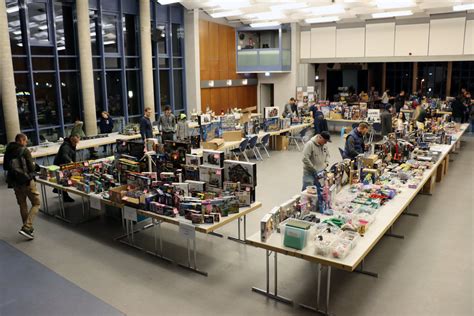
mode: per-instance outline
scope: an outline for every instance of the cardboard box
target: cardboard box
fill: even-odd
[[[224,139],[216,138],[208,142],[202,142],[202,147],[203,149],[218,150],[224,143]]]
[[[273,139],[272,147],[274,150],[281,151],[288,150],[289,143],[289,139],[288,136],[281,136],[280,135],[270,138]]]
[[[251,119],[251,113],[249,112],[245,113],[242,113],[240,119],[240,124],[243,124],[250,121]]]
[[[366,157],[363,157],[362,160],[363,165],[367,168],[372,168],[375,162],[379,159],[378,156],[378,155],[373,154]]]
[[[338,112],[331,111],[329,117],[331,119],[343,119],[343,117],[341,113],[336,113]]]
[[[241,130],[237,130],[235,131],[224,131],[223,133],[223,137],[224,141],[241,141],[242,139],[242,132]]]
[[[110,189],[109,192],[110,197],[110,201],[114,202],[118,204],[122,204],[122,198],[124,195],[123,191],[126,191],[128,186],[126,185],[120,185],[122,186],[115,187]]]

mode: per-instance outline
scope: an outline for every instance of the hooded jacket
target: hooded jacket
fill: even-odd
[[[363,153],[365,148],[363,136],[358,130],[356,126],[347,137],[346,139],[345,148],[343,154],[344,158],[354,159],[356,156]]]
[[[304,173],[309,174],[313,174],[320,171],[325,169],[328,165],[329,161],[329,151],[327,145],[321,145],[317,143],[317,139],[318,135],[311,138],[305,145],[303,152],[303,158],[302,160]]]
[[[65,138],[63,143],[60,147],[58,152],[54,160],[54,165],[60,166],[66,164],[71,163],[76,161],[76,147],[74,146],[69,138]]]
[[[22,152],[26,163],[26,168],[29,174],[31,174],[31,178],[34,178],[35,166],[33,159],[29,150],[16,142],[10,142],[7,146],[5,153],[4,160],[4,170],[8,172],[6,181],[10,187],[15,187],[21,185],[15,181],[15,179],[10,170],[10,165],[12,160],[19,157]]]

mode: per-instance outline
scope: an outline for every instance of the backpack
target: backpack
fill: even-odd
[[[27,164],[24,155],[25,149],[22,149],[19,155],[15,158],[11,160],[9,165],[8,172],[9,184],[20,186],[28,184],[32,179],[30,174],[28,170]]]

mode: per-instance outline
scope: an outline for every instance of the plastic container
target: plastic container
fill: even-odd
[[[330,246],[331,250],[330,252],[333,257],[336,258],[340,259],[344,259],[352,249],[353,248],[352,243],[351,241],[343,239],[336,239]]]
[[[279,227],[282,243],[284,246],[300,250],[306,246],[307,242],[310,238],[314,238],[315,230],[315,223],[296,219],[292,218],[289,218],[284,221],[280,223]],[[299,222],[302,224],[310,224],[310,228],[305,230],[290,226],[287,227],[288,221]],[[301,241],[296,244],[288,241],[294,238],[300,239],[298,238],[302,237]],[[290,231],[286,234],[288,229]],[[285,236],[287,237],[285,243]]]

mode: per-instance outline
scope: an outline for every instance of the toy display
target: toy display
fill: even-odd
[[[279,118],[280,116],[280,111],[278,107],[264,107],[264,118],[266,119]]]
[[[203,164],[206,165],[214,166],[219,167],[223,167],[224,165],[224,152],[222,151],[207,150],[203,150]]]

